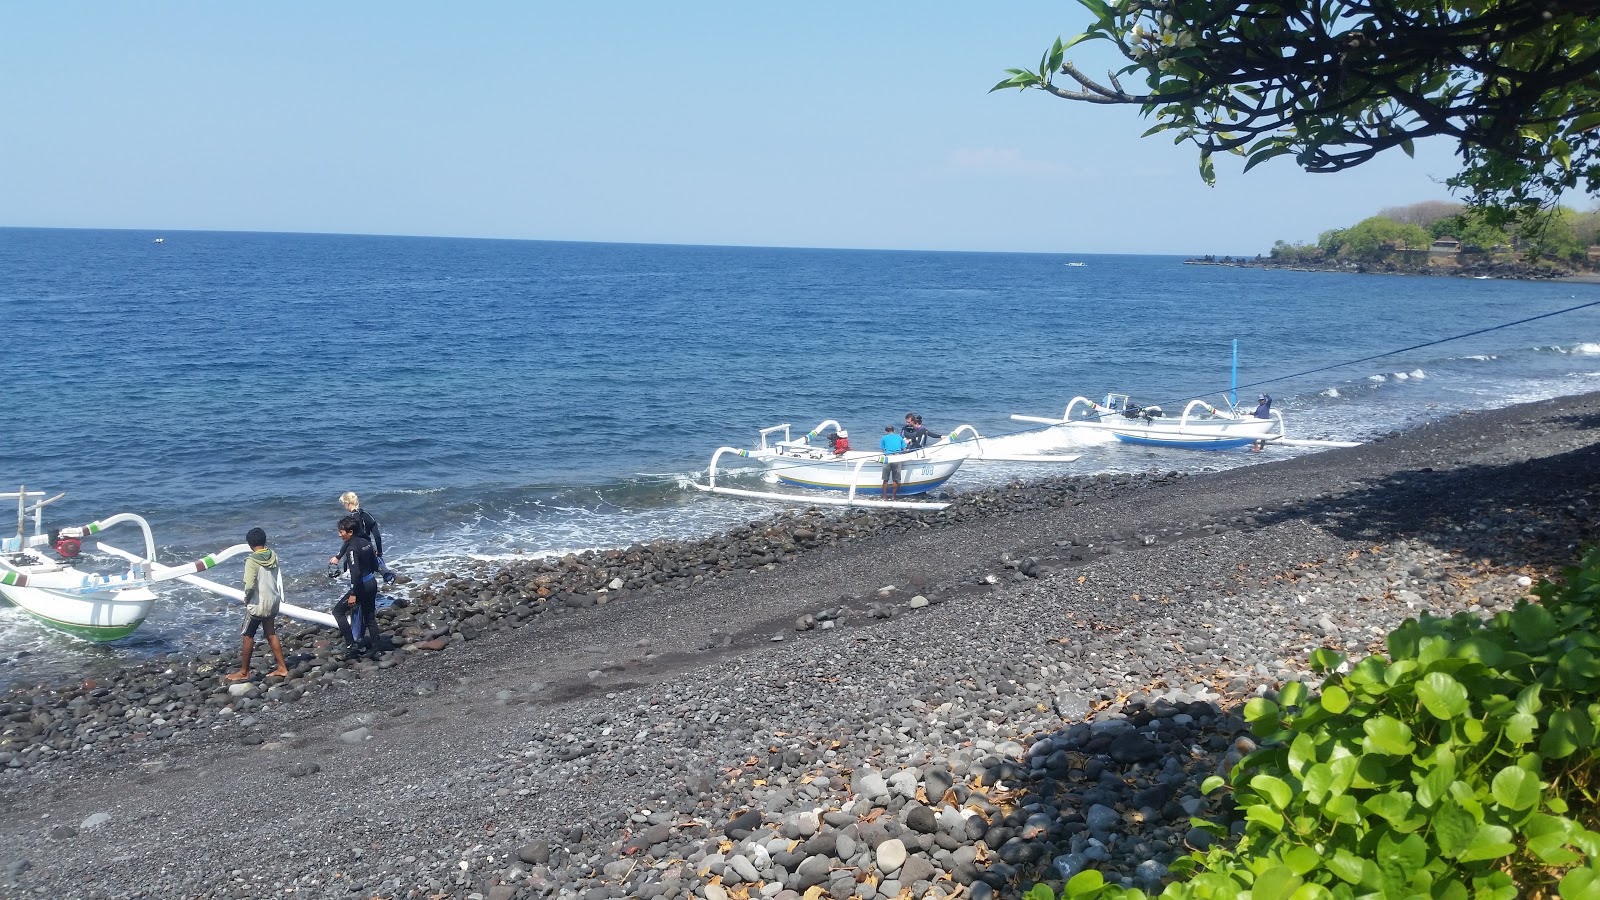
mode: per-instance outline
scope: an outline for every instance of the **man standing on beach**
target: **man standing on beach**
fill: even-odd
[[[901,478],[901,463],[890,461],[890,455],[902,453],[907,449],[905,439],[897,433],[894,425],[885,425],[885,433],[879,444],[885,455],[882,470],[883,497],[891,500],[896,498]]]
[[[252,550],[245,563],[244,580],[245,603],[247,608],[243,628],[241,669],[224,677],[226,682],[241,682],[251,677],[250,665],[255,642],[254,637],[258,629],[262,631],[278,666],[268,677],[287,677],[289,673],[280,641],[275,632],[275,620],[283,594],[281,573],[275,553],[266,546],[267,540],[264,530],[256,526],[247,533],[245,542]]]
[[[351,582],[350,590],[334,604],[333,613],[345,643],[347,654],[353,655],[364,649],[369,652],[377,651],[375,616],[377,592],[378,563],[371,543],[357,534],[359,524],[354,516],[347,515],[338,522],[338,532],[343,543],[337,555],[332,558],[335,566],[330,576],[348,571]],[[353,634],[350,619],[352,612],[359,613],[362,635]]]

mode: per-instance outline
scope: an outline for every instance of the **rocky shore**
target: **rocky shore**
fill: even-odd
[[[1250,747],[1237,704],[1303,675],[1306,653],[1326,645],[1358,656],[1379,649],[1387,629],[1420,612],[1483,614],[1513,602],[1596,538],[1600,394],[1457,417],[1357,447],[1224,472],[1054,479],[971,494],[942,514],[796,512],[692,543],[659,543],[421,579],[382,624],[397,646],[376,660],[342,661],[319,633],[290,634],[291,677],[229,688],[219,676],[238,663],[232,647],[131,670],[108,682],[28,688],[0,697],[0,897],[579,897],[586,898],[1009,897],[1091,866],[1128,885],[1159,886],[1172,860],[1210,839],[1189,817],[1227,818],[1197,787]]]

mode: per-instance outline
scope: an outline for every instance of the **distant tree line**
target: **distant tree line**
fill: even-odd
[[[1386,209],[1350,227],[1323,232],[1314,244],[1275,243],[1270,254],[1278,262],[1323,262],[1334,259],[1372,260],[1410,251],[1428,251],[1435,241],[1446,237],[1458,241],[1460,253],[1509,255],[1527,263],[1542,261],[1591,268],[1586,252],[1591,245],[1600,244],[1600,206],[1583,214],[1564,206],[1545,213],[1548,218],[1532,237],[1504,225],[1494,224],[1483,211],[1461,204],[1439,201],[1432,201]]]

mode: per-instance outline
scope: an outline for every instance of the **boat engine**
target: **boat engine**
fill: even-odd
[[[64,559],[73,559],[79,556],[82,550],[81,531],[76,528],[58,530],[52,533],[52,547],[57,554]]]

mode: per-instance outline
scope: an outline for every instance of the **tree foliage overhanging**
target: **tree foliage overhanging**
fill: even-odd
[[[1137,106],[1156,123],[1145,135],[1168,131],[1199,148],[1201,175],[1214,181],[1213,154],[1224,152],[1246,155],[1246,170],[1275,156],[1290,155],[1308,172],[1334,172],[1357,166],[1394,147],[1410,153],[1416,139],[1439,136],[1455,139],[1463,170],[1447,183],[1473,204],[1503,221],[1528,217],[1573,190],[1600,195],[1600,0],[1288,0],[1220,3],[1211,0],[1078,0],[1095,18],[1088,31],[1051,46],[1035,70],[1013,69],[993,90],[1038,88],[1070,101]],[[1129,63],[1097,80],[1065,56],[1070,48],[1087,41],[1109,41]],[[1125,89],[1123,79],[1132,76],[1143,84]]]

